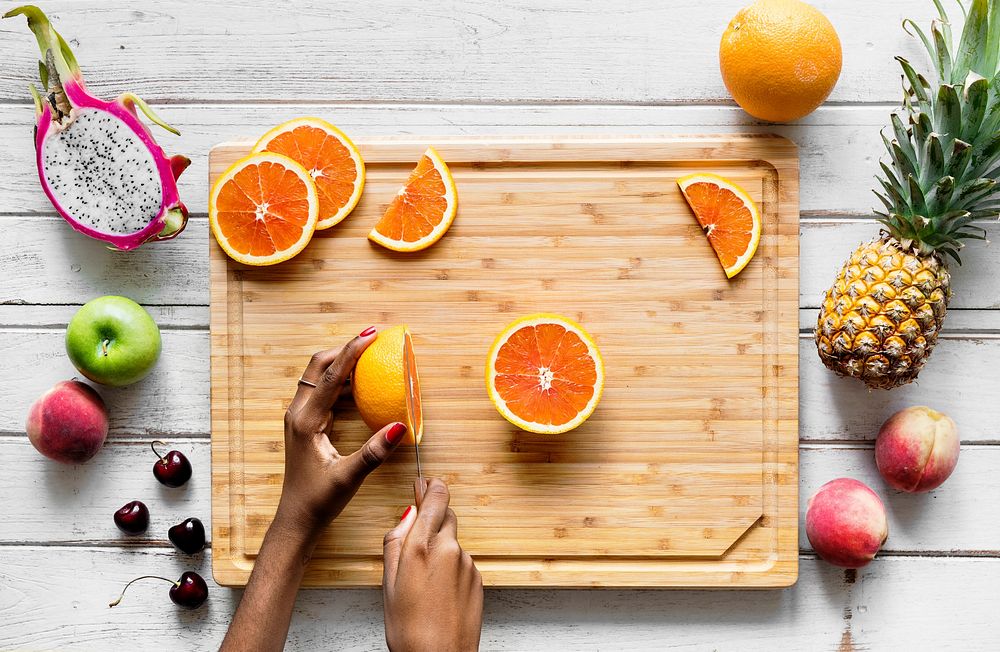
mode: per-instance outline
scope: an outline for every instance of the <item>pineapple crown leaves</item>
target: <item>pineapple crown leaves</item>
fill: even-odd
[[[881,163],[880,190],[875,191],[886,211],[875,211],[885,228],[906,247],[926,256],[938,252],[961,262],[958,253],[966,239],[985,240],[985,231],[973,222],[1000,214],[1000,123],[1000,0],[973,0],[967,5],[957,0],[966,20],[958,42],[954,41],[951,25],[941,0],[933,0],[940,16],[931,23],[929,34],[908,18],[903,24],[904,30],[920,39],[932,59],[937,79],[933,84],[903,57],[896,57],[903,70],[904,94],[902,109],[891,116],[891,136],[882,135],[889,161]]]

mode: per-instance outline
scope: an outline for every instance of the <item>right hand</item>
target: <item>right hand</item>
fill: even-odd
[[[462,550],[457,539],[457,516],[449,507],[450,496],[447,484],[436,478],[422,484],[420,479],[415,486],[418,505],[409,507],[398,525],[387,533],[384,540],[384,615],[387,646],[394,652],[451,651],[462,652],[478,649],[481,634],[483,599],[482,579],[470,555]]]

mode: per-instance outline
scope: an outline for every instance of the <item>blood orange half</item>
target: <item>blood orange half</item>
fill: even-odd
[[[212,231],[219,245],[233,259],[248,265],[270,265],[292,258],[308,244],[314,233],[318,215],[318,200],[315,186],[308,172],[291,158],[278,154],[266,152],[250,155],[236,162],[217,179],[211,190],[209,200],[209,218]]]
[[[757,250],[761,234],[761,220],[758,208],[743,188],[720,176],[708,173],[686,175],[677,181],[681,191],[696,217],[721,263],[728,278],[732,278],[746,267]]]
[[[534,433],[555,434],[566,432],[579,426],[592,414],[601,397],[604,381],[603,362],[595,342],[584,329],[573,321],[558,315],[541,313],[521,318],[510,324],[496,339],[489,353],[486,368],[487,391],[496,408],[504,418],[520,428]]]

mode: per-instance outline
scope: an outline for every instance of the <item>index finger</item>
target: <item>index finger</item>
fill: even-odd
[[[444,481],[438,478],[432,478],[427,482],[418,511],[417,518],[410,533],[427,542],[439,532],[447,516],[450,500],[450,492]]]
[[[323,412],[331,410],[336,402],[344,385],[365,349],[374,341],[376,334],[376,328],[372,327],[367,329],[347,343],[323,372],[316,385],[306,400],[306,408]]]

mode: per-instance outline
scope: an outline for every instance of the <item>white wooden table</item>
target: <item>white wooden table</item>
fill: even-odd
[[[74,48],[93,90],[108,97],[130,89],[149,100],[184,136],[158,136],[166,148],[194,159],[180,186],[194,217],[182,238],[130,254],[113,253],[71,231],[46,202],[35,177],[28,84],[36,76],[36,45],[21,19],[0,22],[0,543],[0,649],[209,649],[219,644],[240,593],[212,585],[208,606],[190,614],[169,603],[165,586],[137,586],[113,612],[106,605],[128,578],[151,572],[173,576],[192,566],[210,578],[210,551],[191,564],[162,537],[168,525],[193,515],[209,522],[209,365],[206,202],[207,150],[218,141],[257,134],[289,117],[311,113],[328,118],[355,137],[394,134],[635,133],[773,131],[794,139],[801,147],[801,501],[833,476],[850,475],[870,483],[888,502],[891,537],[876,561],[854,574],[819,562],[801,535],[800,579],[794,589],[766,592],[620,591],[487,591],[483,649],[1000,650],[1000,381],[1000,256],[994,247],[971,247],[953,278],[956,293],[944,335],[919,384],[888,393],[871,393],[822,369],[809,334],[821,294],[852,246],[876,233],[870,189],[881,147],[878,133],[900,95],[896,53],[924,63],[917,46],[899,27],[905,15],[924,23],[934,14],[931,0],[815,1],[837,26],[845,49],[844,74],[826,106],[794,126],[758,124],[732,105],[719,78],[716,52],[721,31],[744,0],[477,0],[327,2],[322,0],[207,2],[203,0],[53,0],[42,4]],[[63,331],[75,309],[90,298],[111,293],[128,295],[146,305],[162,327],[165,352],[154,375],[135,387],[106,391],[113,431],[105,450],[83,467],[65,467],[43,459],[28,443],[22,426],[31,401],[54,382],[75,375],[64,353]],[[881,421],[900,406],[924,402],[950,413],[960,424],[963,446],[958,470],[943,488],[921,497],[896,494],[878,480],[871,443]],[[305,591],[299,597],[287,649],[382,649],[381,597],[379,591]],[[186,490],[167,490],[154,482],[148,441],[155,435],[191,455],[196,474]],[[125,542],[112,524],[111,512],[133,498],[152,507],[151,537]],[[988,223],[993,240],[1000,240],[1000,224]]]

